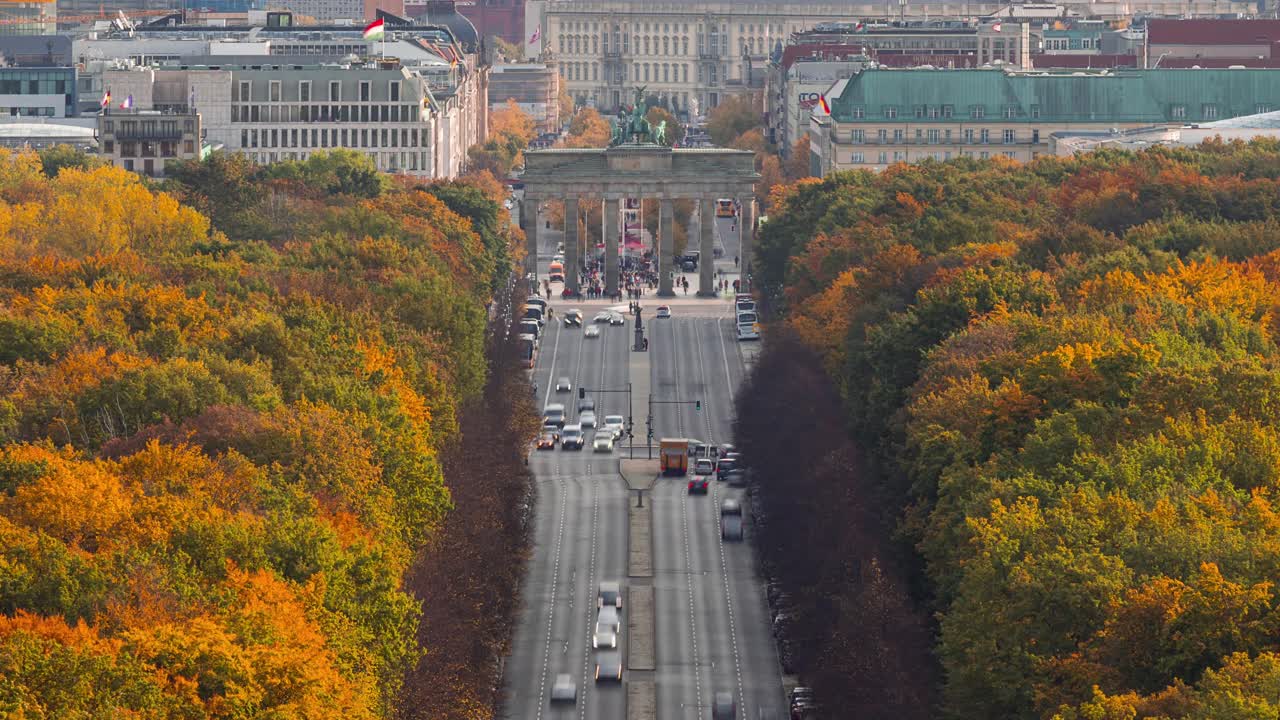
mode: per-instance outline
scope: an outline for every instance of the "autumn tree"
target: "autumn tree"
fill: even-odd
[[[731,96],[723,100],[708,113],[707,131],[714,143],[722,147],[730,147],[736,138],[748,131],[759,127],[762,123],[761,97],[750,92]]]

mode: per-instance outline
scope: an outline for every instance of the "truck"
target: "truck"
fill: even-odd
[[[663,476],[683,476],[687,474],[689,463],[690,440],[682,438],[662,438],[660,442],[660,465]]]

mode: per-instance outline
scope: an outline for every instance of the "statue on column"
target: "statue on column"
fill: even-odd
[[[631,109],[629,117],[624,114],[619,116],[614,135],[610,143],[611,146],[622,144],[628,142],[637,144],[644,143],[651,143],[651,126],[645,118],[644,94],[647,86],[642,86],[636,89],[635,102]]]

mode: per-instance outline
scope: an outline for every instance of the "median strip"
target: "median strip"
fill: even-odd
[[[652,585],[638,586],[633,585],[629,589],[628,628],[628,668],[633,671],[655,670],[656,665],[654,646],[655,631],[654,610],[654,589]]]

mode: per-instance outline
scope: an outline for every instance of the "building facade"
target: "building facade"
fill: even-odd
[[[806,44],[789,46],[770,64],[767,76],[765,98],[766,137],[786,155],[794,143],[809,130],[809,116],[820,103],[820,99],[837,80],[850,78],[870,65],[871,59],[860,53],[860,48],[842,45],[823,46]]]
[[[481,2],[474,2],[458,6],[457,10],[474,25],[480,37],[498,37],[509,43],[520,45],[529,37],[524,35],[526,0],[485,0]]]
[[[1280,109],[1280,72],[1249,69],[1223,70],[1189,70],[1171,69],[1082,72],[1027,72],[992,69],[960,70],[891,70],[876,68],[839,82],[828,98],[832,114],[811,117],[811,172],[818,175],[845,169],[881,170],[893,163],[961,157],[987,158],[1001,156],[1025,162],[1049,152],[1052,133],[1093,131],[1208,122]]]
[[[1270,19],[1192,19],[1188,20],[1154,19],[1147,22],[1147,35],[1143,53],[1144,67],[1227,67],[1235,65],[1251,67],[1280,67],[1280,20]]]
[[[933,37],[958,55],[973,57],[973,67],[997,60],[1028,68],[1027,57],[1040,51],[1045,17],[1081,16],[1115,20],[1146,12],[1157,16],[1192,16],[1258,12],[1261,0],[1141,0],[1106,2],[1070,2],[1034,6],[1034,12],[1000,2],[922,2],[882,4],[855,2],[780,0],[746,3],[682,0],[637,3],[624,0],[563,0],[547,3],[541,8],[540,40],[559,56],[566,89],[577,103],[610,112],[630,101],[637,86],[663,98],[672,108],[705,111],[728,96],[757,90],[763,82],[753,82],[752,71],[763,67],[776,43],[786,44],[793,33],[811,30],[820,24],[862,20],[891,29],[892,21],[926,21],[930,18],[976,18],[1000,15],[1006,19],[997,30],[988,22],[978,29],[954,27],[951,39],[934,27]],[[911,42],[934,42],[928,37],[910,38],[900,31],[902,47],[882,49],[910,54]],[[932,55],[921,45],[915,55]],[[744,54],[759,62],[743,62]],[[963,58],[953,66],[964,67]]]
[[[490,69],[488,98],[491,111],[504,106],[508,100],[513,100],[534,119],[539,133],[555,132],[560,128],[559,105],[558,101],[560,82],[556,60],[546,62],[493,65]]]
[[[168,163],[181,160],[191,160],[201,158],[202,144],[202,131],[199,113],[190,105],[168,105],[162,110],[148,110],[109,108],[100,113],[98,120],[99,156],[116,166],[152,177],[163,177]]]
[[[138,68],[106,71],[103,80],[116,98],[133,94],[135,108],[162,111],[180,109],[164,101],[185,89],[191,105],[200,115],[204,142],[226,152],[239,152],[259,163],[306,159],[311,153],[343,148],[367,154],[379,170],[425,177],[456,177],[465,167],[465,151],[485,126],[477,124],[456,93],[436,97],[431,93],[432,77],[391,62],[369,66],[268,65],[204,67]]]
[[[75,67],[0,67],[0,118],[11,117],[33,117],[62,118],[78,116],[79,112]]]

